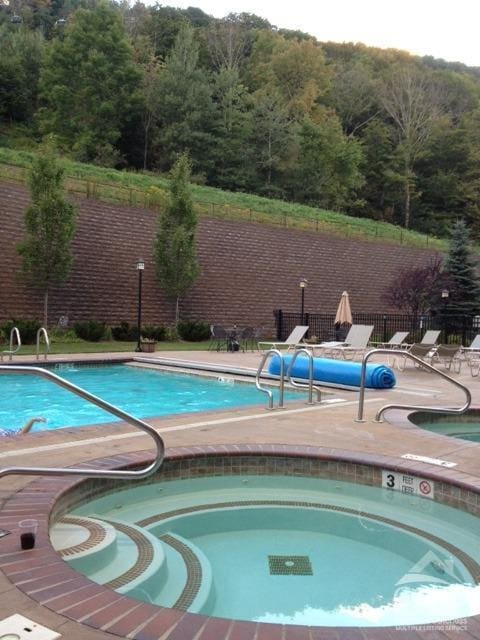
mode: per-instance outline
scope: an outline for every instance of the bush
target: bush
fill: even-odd
[[[113,339],[119,341],[135,341],[137,338],[137,326],[131,326],[127,321],[122,321],[119,326],[112,327],[111,331]]]
[[[93,320],[88,320],[86,321],[80,321],[75,323],[74,328],[76,335],[80,338],[87,341],[96,342],[100,341],[104,336],[106,332],[106,324]]]
[[[183,321],[178,323],[177,328],[180,338],[186,341],[198,342],[206,340],[210,338],[210,325],[201,321]]]
[[[158,341],[162,341],[166,340],[167,335],[167,331],[165,327],[162,326],[144,325],[141,332],[142,337],[147,338]]]
[[[22,344],[36,344],[36,338],[38,329],[41,327],[41,323],[36,320],[29,320],[13,319],[8,321],[0,327],[0,329],[4,336],[5,341],[9,341],[11,329],[14,327],[18,328],[20,335]]]

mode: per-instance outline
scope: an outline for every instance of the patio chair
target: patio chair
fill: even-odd
[[[255,341],[255,331],[253,327],[244,327],[240,332],[238,336],[241,351],[248,351],[249,343],[252,351],[254,351],[256,342]]]
[[[397,332],[392,336],[388,342],[376,342],[371,344],[380,348],[384,348],[401,349],[406,347],[405,340],[409,333],[407,330],[403,332]]]
[[[228,343],[228,339],[229,335],[227,331],[224,327],[217,325],[210,325],[211,339],[207,350],[214,350],[219,351],[223,349],[227,350]]]
[[[427,330],[424,335],[421,341],[416,344],[429,345],[435,345],[440,335],[441,331],[439,330]]]
[[[277,349],[287,346],[287,351],[291,349],[295,349],[303,339],[309,328],[309,326],[297,325],[286,339],[284,342],[279,341],[277,342],[259,341],[258,346],[259,350],[265,350],[270,348]]]
[[[412,360],[408,358],[403,354],[410,354],[422,360],[427,360],[432,351],[432,345],[419,343],[413,343],[407,350],[403,350],[399,352],[397,360],[397,365],[399,370],[402,371],[406,368],[407,361],[411,362],[415,367],[421,368],[421,365]]]
[[[470,368],[470,371],[473,377],[477,377],[480,372],[480,334],[477,334],[471,343],[468,347],[462,347],[461,354],[464,360]]]
[[[453,368],[453,372],[460,373],[461,367],[461,360],[460,356],[462,351],[461,345],[449,344],[440,344],[427,356],[430,361],[430,365],[435,366],[441,364],[449,371]]]
[[[345,343],[331,342],[327,342],[316,345],[308,345],[308,348],[317,349],[321,349],[321,355],[332,357],[342,357],[345,359],[353,359],[358,353],[362,353],[366,348],[374,327],[373,325],[352,325],[345,339]]]

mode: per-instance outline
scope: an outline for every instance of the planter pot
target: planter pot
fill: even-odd
[[[155,342],[141,342],[141,351],[144,352],[149,352],[147,353],[155,352],[156,344]]]

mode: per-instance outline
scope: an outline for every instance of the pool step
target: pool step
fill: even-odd
[[[98,517],[65,516],[51,528],[52,544],[62,557],[79,571],[94,581],[122,593],[145,601],[192,612],[199,612],[212,595],[212,571],[208,560],[197,546],[177,534],[166,532],[157,537],[148,531],[135,525],[112,519],[103,520]]]
[[[99,519],[89,517],[65,516],[54,524],[50,531],[52,545],[58,551],[62,558],[87,575],[94,571],[100,570],[112,563],[117,555],[117,535],[114,527]]]

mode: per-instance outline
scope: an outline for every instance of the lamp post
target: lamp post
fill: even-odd
[[[304,307],[305,293],[305,289],[308,283],[307,279],[303,277],[300,281],[299,285],[301,290],[301,322],[303,325],[304,321]]]
[[[443,304],[443,323],[444,339],[444,343],[447,343],[447,307],[449,295],[449,290],[445,288],[444,288],[441,293],[442,300]]]
[[[135,351],[137,352],[141,352],[141,332],[142,310],[142,276],[145,265],[143,259],[139,258],[136,263],[136,267],[138,274],[138,296],[137,319],[137,345]]]

